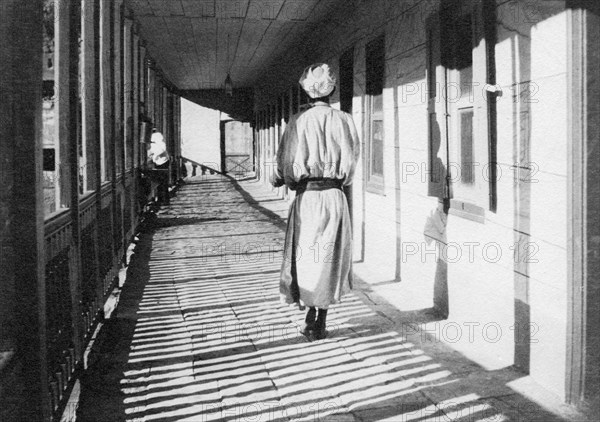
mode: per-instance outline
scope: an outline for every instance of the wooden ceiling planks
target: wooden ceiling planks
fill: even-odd
[[[186,74],[184,75],[182,84],[186,86],[197,86],[200,84],[202,77],[202,66],[198,59],[198,53],[196,46],[195,37],[191,19],[187,18],[181,18],[177,21],[181,32],[181,42],[183,45],[184,53],[186,57]],[[195,54],[190,54],[191,51]]]
[[[234,20],[242,20],[245,18],[248,8],[249,0],[215,0],[215,17],[220,20],[225,20],[229,19]]]
[[[215,9],[216,9],[214,0],[180,0],[184,11],[185,16],[192,18],[213,17],[212,18],[216,17],[215,13]]]
[[[180,0],[147,0],[152,11],[155,16],[183,16],[184,14],[182,4]]]
[[[182,89],[207,89],[216,87],[216,70],[217,52],[215,48],[217,33],[217,23],[216,19],[190,19],[193,35],[192,42],[195,48],[190,52],[195,55],[194,59],[200,70],[198,76],[199,80],[199,84],[195,86],[182,86]]]
[[[134,18],[140,22],[140,32],[148,44],[149,51],[170,80],[183,90],[221,88],[229,69],[236,87],[249,86],[265,75],[278,73],[273,67],[288,68],[281,60],[301,60],[307,52],[307,36],[315,35],[321,21],[327,17],[332,21],[331,17],[337,7],[342,6],[345,0],[125,0],[126,4],[133,12]]]
[[[257,45],[248,62],[250,67],[258,69],[271,68],[275,65],[277,60],[286,49],[288,38],[292,39],[298,32],[301,25],[297,22],[280,20],[272,22],[265,34],[261,43]],[[254,72],[249,80],[250,85],[261,76],[261,71]]]
[[[238,39],[238,43],[236,47],[236,51],[233,63],[235,72],[239,69],[243,71],[247,70],[249,61],[258,45],[265,41],[263,37],[272,23],[272,21],[261,19],[253,19],[251,20],[245,20],[244,23],[241,35]],[[236,75],[240,81],[245,83],[246,76],[241,73]]]
[[[307,20],[313,11],[319,0],[287,0],[284,4],[277,20],[288,21],[295,21],[302,22]]]
[[[192,57],[189,53],[188,37],[192,36],[187,30],[187,18],[181,17],[163,17],[164,22],[167,29],[167,41],[171,46],[171,53],[175,54],[179,58],[173,63],[177,66],[173,69],[174,79],[178,80],[182,80],[189,84],[188,80],[191,76],[192,81],[196,74],[193,62]]]
[[[153,12],[147,0],[125,0],[125,4],[129,9],[133,10],[136,16],[144,16],[153,15]]]
[[[233,63],[237,39],[239,39],[244,21],[241,19],[217,18],[217,30],[215,43],[216,55],[216,63],[215,76],[217,79],[217,85],[222,84],[226,77],[227,73],[230,69]],[[239,69],[240,73],[244,69]]]
[[[246,17],[247,20],[273,20],[277,19],[280,14],[282,7],[286,0],[252,0],[249,5]]]
[[[136,18],[140,25],[140,31],[142,36],[146,41],[148,45],[148,50],[151,50],[151,55],[169,79],[176,83],[175,76],[173,70],[179,61],[178,57],[174,53],[168,37],[164,34],[168,34],[168,30],[163,17],[157,17],[153,15],[147,15]]]

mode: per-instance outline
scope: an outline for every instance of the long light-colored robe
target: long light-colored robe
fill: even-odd
[[[290,206],[280,282],[281,297],[284,302],[327,309],[329,305],[337,302],[351,288],[352,236],[348,203],[342,190],[336,188],[318,191],[307,191],[298,195]],[[345,187],[351,184],[360,149],[360,144],[356,129],[350,115],[319,102],[310,109],[291,118],[280,141],[277,157],[277,166],[272,183],[276,186],[285,184],[294,191],[300,180],[307,178],[331,178],[341,180]]]

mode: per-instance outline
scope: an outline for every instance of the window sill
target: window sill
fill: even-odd
[[[366,189],[367,194],[368,193],[373,194],[384,197],[386,196],[383,190],[384,189],[379,189],[368,187]]]
[[[368,181],[366,185],[366,191],[369,193],[376,194],[380,196],[386,196],[385,193],[385,188],[383,184],[381,183],[377,183],[374,181]]]
[[[87,202],[91,202],[94,197],[95,193],[95,191],[91,190],[93,191],[86,191],[82,194],[79,195],[79,199],[80,207],[84,207],[90,204]]]
[[[472,221],[483,224],[485,223],[485,212],[484,208],[467,202],[453,199],[451,199],[450,202],[449,214]]]
[[[102,194],[106,194],[108,192],[112,189],[112,182],[111,180],[107,180],[101,183],[101,190]]]
[[[44,221],[45,225],[52,224],[53,221],[60,220],[64,215],[68,214],[69,209],[71,208],[61,208],[45,216]]]

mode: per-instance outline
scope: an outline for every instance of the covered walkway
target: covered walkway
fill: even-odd
[[[435,322],[424,313],[402,312],[377,294],[377,287],[359,281],[353,293],[330,311],[329,339],[312,343],[298,332],[304,313],[278,302],[278,280],[287,203],[254,179],[237,181],[221,176],[201,176],[189,180],[169,207],[160,211],[154,223],[139,236],[118,307],[103,326],[88,359],[89,368],[81,378],[81,395],[76,413],[78,421],[194,421],[217,420],[258,421],[314,420],[467,421],[539,421],[580,420],[566,408],[528,387],[527,377],[511,368],[488,372],[429,335],[426,324]]]
[[[0,420],[10,422],[229,420],[554,421],[596,420],[600,410],[600,261],[600,1],[585,0],[0,0],[0,307]],[[327,62],[338,79],[328,105],[351,116],[360,139],[360,158],[347,196],[353,228],[355,290],[328,314],[329,338],[313,343],[299,333],[302,311],[279,304],[278,289],[286,211],[297,193],[285,186],[272,190],[273,161],[283,135],[312,104],[298,80],[307,65]],[[150,157],[153,129],[162,133],[170,161],[157,167]],[[186,104],[210,109],[210,118],[186,110]],[[166,198],[167,181],[173,203],[152,214]]]

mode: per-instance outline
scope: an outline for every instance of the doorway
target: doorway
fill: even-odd
[[[220,123],[221,141],[221,167],[225,173],[234,175],[236,177],[244,177],[253,171],[254,166],[253,157],[253,136],[251,123],[232,120],[227,120]]]

